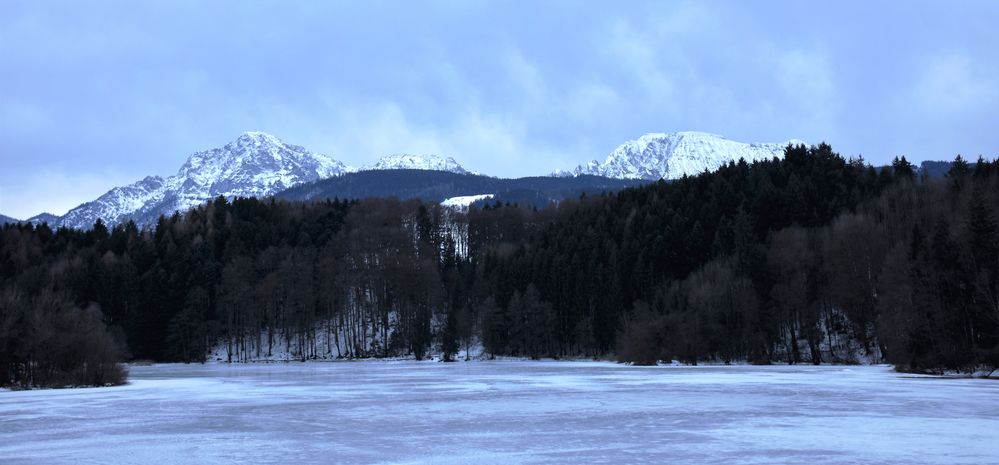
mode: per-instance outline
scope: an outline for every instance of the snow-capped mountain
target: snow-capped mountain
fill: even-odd
[[[225,146],[195,153],[191,156],[175,175],[168,177],[151,176],[128,186],[116,187],[95,200],[76,207],[58,220],[58,225],[85,229],[91,227],[99,217],[111,225],[131,218],[140,224],[151,224],[162,214],[169,215],[176,211],[184,211],[217,197],[264,197],[303,183],[344,173],[348,169],[344,164],[326,155],[311,152],[299,146],[284,143],[276,137],[262,132],[247,132]]]
[[[352,168],[326,155],[315,153],[298,146],[284,143],[276,137],[262,132],[247,132],[225,146],[192,154],[176,174],[168,177],[150,176],[130,185],[115,188],[93,201],[80,205],[61,217],[43,214],[24,221],[36,224],[46,222],[52,227],[63,226],[84,229],[90,228],[99,217],[110,226],[130,219],[141,225],[151,225],[159,216],[185,211],[217,197],[267,197],[303,184],[352,172],[402,169],[440,171],[465,175],[477,174],[464,168],[452,158],[435,155],[392,155],[359,169]],[[570,172],[553,172],[556,177],[591,175],[628,180],[672,179],[716,169],[723,164],[743,158],[749,162],[783,156],[784,146],[803,143],[797,140],[780,143],[749,144],[732,141],[716,135],[698,132],[679,132],[666,134],[648,134],[620,146],[602,162],[593,161]],[[392,186],[380,186],[381,195],[400,195]],[[349,192],[337,192],[347,197]]]
[[[53,226],[58,225],[60,217],[50,213],[45,212],[34,216],[23,221],[25,223],[30,223],[36,226],[46,223]]]
[[[0,225],[7,223],[31,224],[37,226],[44,224],[48,224],[54,227],[58,226],[61,217],[48,213],[41,213],[25,220],[20,220],[2,215],[0,215]]]
[[[363,166],[359,171],[403,169],[413,169],[422,170],[445,171],[460,174],[474,174],[464,168],[451,157],[444,157],[437,155],[421,155],[400,154],[382,157],[376,164]]]
[[[789,144],[805,144],[798,139],[780,143],[744,143],[730,140],[718,135],[700,132],[647,133],[636,140],[629,141],[616,148],[602,163],[595,160],[579,166],[570,172],[556,171],[553,176],[594,175],[623,179],[642,179],[646,180],[677,179],[687,175],[695,175],[705,171],[713,171],[727,163],[744,159],[748,162],[783,157],[784,148]]]

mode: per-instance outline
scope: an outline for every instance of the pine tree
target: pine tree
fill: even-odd
[[[459,321],[458,310],[452,306],[446,317],[445,325],[441,334],[440,339],[442,354],[442,360],[446,362],[452,362],[459,349]]]
[[[892,162],[892,166],[895,177],[912,180],[915,178],[915,169],[913,165],[907,161],[903,155],[902,157],[895,157]]]

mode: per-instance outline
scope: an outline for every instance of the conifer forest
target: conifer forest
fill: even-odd
[[[783,159],[730,163],[714,172],[568,200],[544,208],[491,202],[464,212],[421,201],[384,198],[295,201],[221,197],[189,212],[160,217],[154,226],[141,228],[131,222],[110,226],[99,221],[89,230],[7,223],[0,231],[0,386],[116,384],[126,376],[121,361],[137,360],[189,362],[258,360],[280,351],[300,360],[399,357],[457,359],[479,345],[487,355],[533,358],[612,358],[624,362],[797,364],[889,362],[900,370],[927,373],[993,371],[999,364],[999,162],[957,158],[942,179],[922,175],[902,157],[882,169],[838,155],[828,144],[787,146]]]

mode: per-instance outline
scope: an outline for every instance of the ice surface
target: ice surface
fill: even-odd
[[[889,367],[781,366],[634,367],[598,362],[526,362],[515,361],[438,363],[365,361],[252,365],[162,365],[132,368],[131,384],[123,387],[9,392],[0,392],[0,463],[133,463],[137,464],[218,463],[806,463],[999,464],[999,383],[991,380],[918,377],[893,373]]]

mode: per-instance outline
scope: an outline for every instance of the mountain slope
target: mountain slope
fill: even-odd
[[[99,198],[76,207],[61,218],[45,214],[26,220],[35,224],[46,222],[53,227],[90,228],[99,217],[110,226],[130,219],[141,225],[151,224],[160,216],[184,211],[217,197],[264,197],[286,192],[283,196],[304,200],[327,197],[345,197],[352,198],[393,196],[439,202],[451,197],[492,194],[500,201],[518,202],[541,206],[586,192],[613,191],[636,184],[623,183],[613,180],[642,180],[674,179],[716,169],[724,164],[741,158],[751,161],[782,156],[786,144],[744,144],[706,133],[692,132],[649,134],[620,146],[602,163],[594,161],[569,173],[556,173],[554,178],[543,177],[508,180],[489,178],[467,170],[452,158],[435,155],[390,155],[357,171],[330,157],[286,143],[271,135],[259,132],[247,132],[225,146],[192,154],[175,175],[167,177],[150,176],[130,185],[113,188]],[[333,177],[327,184],[308,185],[299,190],[294,187]]]
[[[421,155],[400,154],[382,157],[376,164],[363,166],[359,171],[406,169],[443,171],[461,174],[473,174],[458,163],[451,157],[444,157],[437,155]]]
[[[677,132],[673,133],[655,133],[645,134],[636,140],[628,141],[617,148],[602,162],[592,161],[585,165],[580,165],[571,172],[555,172],[555,176],[581,175],[585,174],[624,179],[669,180],[715,170],[724,164],[742,159],[751,162],[775,157],[782,158],[785,147],[790,144],[796,145],[805,143],[798,140],[792,140],[782,143],[755,143],[751,144],[732,141],[721,136],[702,132]]]
[[[926,173],[927,176],[931,178],[943,178],[953,165],[953,162],[945,161],[932,161],[928,160],[920,163],[918,170],[921,173]]]
[[[0,226],[1,226],[8,223],[20,223],[20,221],[11,217],[10,217],[0,214]]]
[[[95,200],[75,208],[59,219],[58,225],[76,228],[90,228],[99,217],[110,225],[131,219],[140,224],[151,224],[160,214],[169,215],[176,211],[183,211],[219,196],[230,198],[238,196],[268,196],[299,184],[345,173],[346,166],[329,156],[311,152],[299,146],[288,144],[271,135],[259,132],[247,132],[225,146],[195,153],[191,156],[175,175],[166,178],[151,176],[130,185],[115,188]]]
[[[439,171],[415,170],[380,170],[351,173],[298,186],[277,194],[276,197],[297,201],[306,201],[338,198],[343,199],[353,199],[377,197],[397,197],[401,199],[418,199],[429,202],[442,202],[447,199],[464,196],[493,195],[489,202],[509,202],[543,207],[568,198],[576,198],[583,193],[592,194],[615,191],[648,183],[642,180],[613,179],[602,177],[583,175],[576,177],[533,177],[514,179],[504,179]]]
[[[23,221],[26,223],[30,223],[36,226],[40,225],[44,223],[48,225],[53,228],[58,227],[60,223],[60,217],[50,213],[41,213]]]

